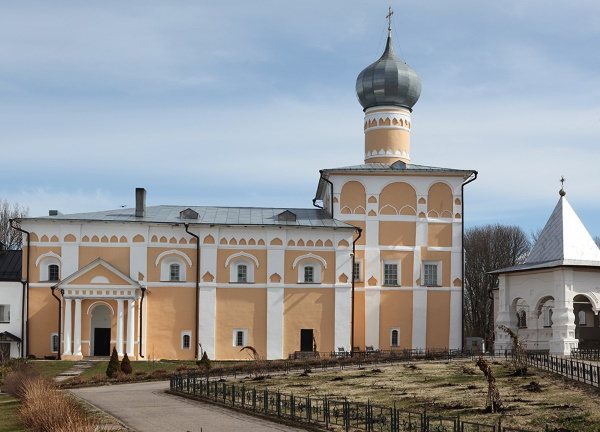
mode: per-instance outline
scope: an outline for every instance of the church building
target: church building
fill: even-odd
[[[525,263],[512,267],[494,271],[499,277],[499,287],[494,292],[495,350],[502,352],[513,349],[510,337],[497,326],[503,325],[513,330],[521,338],[527,349],[548,351],[552,354],[569,355],[576,348],[600,348],[600,323],[597,316],[600,306],[600,250],[567,200],[565,190],[561,189],[560,198]]]
[[[440,168],[411,163],[412,110],[421,93],[421,79],[394,51],[390,29],[383,55],[359,74],[355,88],[364,112],[364,155],[356,155],[361,164],[319,170],[313,208],[248,208],[193,206],[146,206],[146,190],[137,188],[135,208],[64,215],[52,210],[49,216],[22,219],[21,226],[27,233],[23,258],[23,274],[27,280],[25,353],[39,357],[60,355],[64,359],[108,355],[113,348],[133,359],[195,359],[205,351],[211,359],[248,359],[244,346],[253,346],[263,359],[281,359],[298,352],[348,352],[352,350],[455,349],[462,348],[463,220],[463,188],[478,174],[472,170]]]

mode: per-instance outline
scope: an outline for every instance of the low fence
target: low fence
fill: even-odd
[[[448,417],[426,412],[414,412],[376,404],[355,402],[333,397],[321,397],[299,396],[266,389],[258,389],[237,384],[210,380],[196,373],[173,375],[170,381],[170,390],[174,393],[196,398],[275,419],[330,430],[342,431],[385,432],[529,432],[524,430],[505,427],[499,424],[493,425],[464,421],[457,417]]]
[[[572,349],[570,357],[576,359],[594,361],[600,361],[600,349],[594,348],[587,348],[583,349]]]
[[[571,358],[555,356],[544,353],[528,353],[527,358],[527,363],[532,366],[552,372],[556,373],[571,379],[598,387],[600,387],[600,364],[592,364]]]

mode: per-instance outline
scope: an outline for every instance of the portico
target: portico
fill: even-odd
[[[97,259],[79,271],[60,282],[57,286],[62,296],[63,307],[61,359],[80,359],[86,356],[109,356],[114,345],[120,358],[126,354],[131,358],[136,358],[136,334],[138,333],[139,311],[138,303],[141,296],[141,285],[134,281],[105,261]]]

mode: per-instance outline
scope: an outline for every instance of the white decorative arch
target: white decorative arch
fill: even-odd
[[[588,299],[592,308],[592,311],[596,314],[597,314],[599,309],[598,304],[598,299],[594,293],[593,293],[587,292],[589,293],[574,293],[573,298],[573,302],[575,298],[575,297],[580,296],[584,297]]]
[[[36,260],[36,267],[39,267],[40,262],[45,259],[48,258],[54,258],[58,260],[60,264],[62,261],[60,255],[57,254],[51,251],[48,252],[43,254],[39,256]]]
[[[172,249],[163,252],[158,255],[155,261],[155,266],[159,266],[158,265],[163,258],[169,255],[176,255],[184,259],[185,262],[187,263],[188,267],[192,267],[192,262],[188,255],[182,252],[177,250]]]
[[[104,301],[95,301],[89,306],[86,313],[88,314],[86,315],[91,315],[92,310],[98,306],[102,305],[107,306],[111,313],[111,315],[114,315],[114,310],[112,306],[108,303]]]
[[[239,252],[231,255],[227,258],[225,263],[225,267],[229,266],[232,260],[234,260],[238,258],[246,258],[250,260],[254,263],[257,268],[259,267],[259,262],[257,258],[253,255],[249,253],[243,252]]]
[[[110,283],[109,279],[107,277],[100,275],[93,277],[90,282],[93,283],[102,284],[106,284]]]
[[[318,261],[322,264],[323,268],[327,268],[326,260],[320,256],[310,253],[309,253],[297,257],[293,262],[293,268],[295,269],[300,261],[307,259],[310,259]]]

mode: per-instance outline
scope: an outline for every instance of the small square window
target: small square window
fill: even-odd
[[[305,266],[304,269],[304,282],[307,283],[313,283],[314,281],[314,267],[310,266]]]
[[[359,281],[361,280],[360,275],[361,275],[360,268],[360,262],[355,261],[353,265],[353,280],[355,281]]]
[[[398,286],[398,264],[394,263],[384,263],[384,285],[393,286]]]
[[[241,264],[237,266],[237,282],[245,283],[248,282],[248,269],[246,265],[245,264]]]
[[[428,286],[438,286],[438,264],[434,263],[425,263],[423,266],[424,272],[423,281],[423,285]]]

